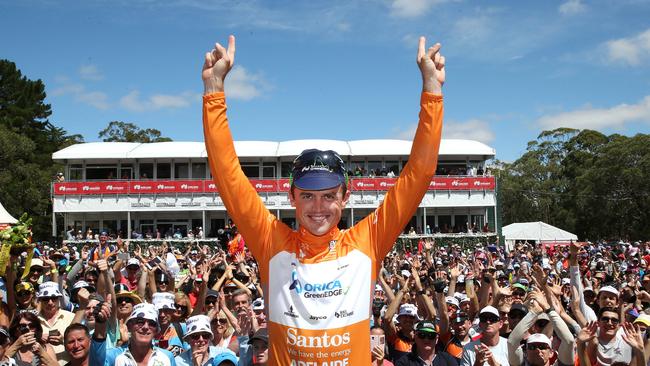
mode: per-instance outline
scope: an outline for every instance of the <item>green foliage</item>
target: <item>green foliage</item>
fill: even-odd
[[[165,137],[161,137],[161,132],[156,129],[144,129],[144,130],[132,123],[128,123],[119,121],[111,121],[104,130],[100,131],[98,137],[103,139],[104,142],[139,142],[143,143],[160,142],[173,141],[169,138]]]
[[[3,244],[18,245],[26,245],[30,244],[32,233],[31,228],[32,224],[32,220],[25,212],[19,219],[16,224],[1,231],[0,232],[0,240]]]
[[[582,239],[609,238],[646,239],[650,233],[650,227],[646,224],[650,218],[650,186],[644,183],[650,178],[650,136],[640,134],[630,138],[619,135],[606,136],[596,131],[589,130],[557,129],[542,132],[536,141],[529,142],[526,153],[513,163],[503,164],[496,171],[504,216],[504,224],[526,221],[543,221],[575,233]]]
[[[51,157],[52,153],[72,144],[84,141],[80,135],[68,135],[64,129],[52,125],[47,118],[51,115],[51,106],[44,102],[46,96],[44,84],[39,80],[33,81],[22,75],[14,63],[6,60],[0,60],[0,201],[13,216],[26,212],[34,218],[33,231],[37,239],[45,239],[50,236],[51,216],[50,185],[52,178],[62,167],[53,163]]]

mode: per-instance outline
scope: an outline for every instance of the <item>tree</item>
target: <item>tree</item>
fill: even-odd
[[[13,216],[18,217],[24,212],[28,212],[33,219],[35,241],[50,238],[51,212],[50,187],[51,179],[62,167],[52,162],[52,153],[71,144],[84,141],[80,135],[69,136],[64,129],[55,126],[47,119],[51,114],[51,106],[45,103],[45,86],[41,80],[31,80],[24,76],[14,63],[7,60],[0,60],[0,199],[5,207]]]
[[[111,121],[106,128],[99,132],[99,138],[102,138],[104,142],[139,142],[144,143],[173,141],[169,138],[165,137],[161,137],[161,132],[156,129],[143,129],[132,123],[117,121]]]

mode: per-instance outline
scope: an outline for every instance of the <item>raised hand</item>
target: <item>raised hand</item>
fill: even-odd
[[[598,328],[598,323],[596,322],[591,322],[585,327],[583,327],[577,336],[576,341],[583,344],[595,338]]]
[[[425,37],[420,37],[418,51],[416,60],[421,72],[423,80],[423,91],[440,94],[442,90],[442,86],[445,81],[445,58],[440,53],[441,44],[437,43],[428,49],[425,49],[426,43]]]
[[[625,322],[623,325],[624,334],[622,336],[625,341],[634,349],[643,353],[644,349],[644,344],[643,333],[639,329],[638,325],[635,325],[629,322]]]
[[[227,74],[234,65],[235,55],[235,37],[231,34],[228,39],[228,49],[225,49],[221,44],[216,43],[214,49],[206,53],[205,60],[202,71],[202,77],[204,84],[204,93],[207,94],[218,92],[222,92],[225,78]]]

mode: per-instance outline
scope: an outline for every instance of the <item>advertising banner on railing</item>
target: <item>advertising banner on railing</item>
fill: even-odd
[[[210,180],[199,180],[119,181],[82,182],[68,182],[54,183],[54,195],[58,196],[65,195],[105,195],[128,194],[166,194],[217,193],[218,191],[215,183]],[[429,186],[428,190],[495,190],[495,177],[434,177]],[[350,190],[355,191],[386,191],[396,184],[397,178],[353,178],[350,182]],[[288,192],[290,188],[289,179],[250,179],[251,185],[259,192]]]

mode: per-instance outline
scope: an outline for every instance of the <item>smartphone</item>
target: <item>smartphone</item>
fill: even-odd
[[[149,267],[151,268],[155,268],[157,264],[160,264],[161,262],[160,258],[156,257],[148,262]]]
[[[385,343],[385,335],[370,335],[371,347],[371,349],[373,349],[377,346],[378,346],[383,349],[384,349]]]

